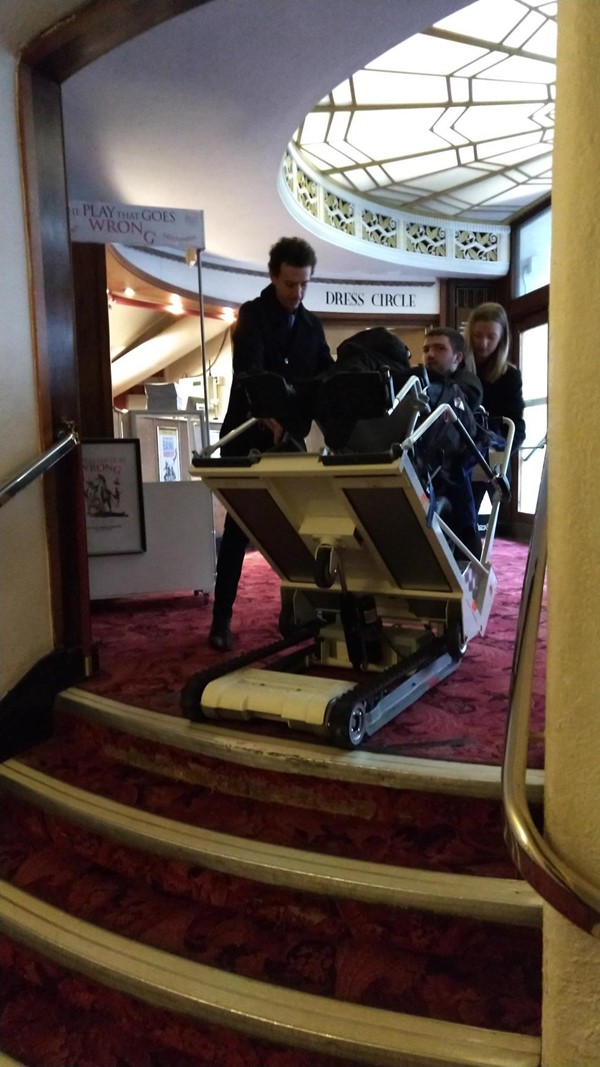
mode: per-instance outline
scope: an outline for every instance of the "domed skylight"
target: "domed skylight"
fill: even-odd
[[[435,216],[503,222],[550,192],[555,89],[556,3],[543,0],[480,0],[385,52],[331,91],[306,117],[292,139],[296,157],[308,171],[329,187],[391,209]]]

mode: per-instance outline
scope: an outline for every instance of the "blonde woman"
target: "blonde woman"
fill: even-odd
[[[507,315],[503,307],[497,303],[489,302],[480,304],[471,312],[465,331],[465,338],[468,349],[474,357],[476,372],[483,387],[483,405],[489,415],[493,427],[503,434],[502,417],[510,418],[515,423],[514,451],[522,444],[525,438],[524,407],[521,372],[508,359],[511,338]]]

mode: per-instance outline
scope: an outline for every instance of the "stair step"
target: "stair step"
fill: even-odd
[[[236,726],[221,727],[206,723],[193,724],[183,718],[128,705],[72,686],[57,695],[56,709],[135,736],[167,744],[192,752],[249,766],[290,774],[298,774],[354,783],[376,785],[384,788],[417,790],[469,797],[501,798],[501,772],[498,766],[384,755],[363,750],[344,752],[317,740],[303,742],[284,737],[272,737],[244,731]],[[544,770],[527,770],[527,795],[530,803],[541,803],[543,799]]]
[[[79,973],[150,1004],[241,1031],[258,1038],[368,1064],[396,1067],[540,1067],[540,1038],[421,1018],[300,992],[220,971],[125,938],[72,916],[4,882],[0,882],[0,925],[8,937]]]
[[[0,768],[0,785],[25,800],[38,804],[46,810],[131,847],[274,885],[337,897],[519,925],[541,925],[541,900],[525,881],[428,871],[347,859],[322,853],[313,853],[202,829],[130,807],[59,781],[16,760],[7,760]]]
[[[518,875],[505,845],[503,812],[498,800],[389,789],[260,770],[199,756],[69,717],[68,730],[21,755],[21,762],[60,781],[164,817],[206,829],[277,845],[364,861],[456,873],[515,879]]]
[[[13,1055],[22,1059],[21,1067],[48,1067],[50,1063],[67,1067],[234,1067],[358,1067],[349,1060],[263,1041],[227,1027],[201,1021],[165,1008],[156,1007],[59,965],[15,942],[4,938],[5,980],[3,988],[12,1009],[3,1029],[3,1039]]]
[[[364,860],[500,877],[518,877],[504,839],[504,817],[498,796],[470,796],[468,774],[472,768],[466,767],[466,791],[455,777],[451,793],[437,789],[436,761],[420,761],[428,766],[427,776],[422,772],[415,790],[413,773],[397,766],[382,786],[376,763],[357,782],[338,778],[335,763],[329,773],[316,776],[298,769],[297,761],[288,761],[285,774],[258,766],[260,759],[228,760],[228,746],[220,756],[206,756],[176,743],[186,741],[179,733],[169,734],[170,716],[165,716],[166,741],[154,736],[157,714],[129,708],[150,718],[151,738],[129,731],[129,718],[109,715],[109,724],[95,722],[79,709],[79,714],[57,712],[58,744],[87,748],[131,770],[111,787],[112,799],[123,800],[128,790],[139,788],[139,805],[185,821],[197,821],[215,830],[258,837],[294,847],[345,854]],[[71,784],[109,793],[108,781],[95,772],[85,755],[67,775]],[[150,790],[142,786],[143,774],[162,780],[163,809],[156,808],[157,788]],[[36,762],[38,769],[66,779],[55,757]],[[168,802],[164,779],[177,783],[181,797],[180,801],[175,787]],[[197,795],[188,798],[189,812],[182,807],[184,784]],[[532,805],[541,832],[543,812],[541,804]],[[222,730],[229,740],[233,731]]]
[[[195,961],[247,977],[306,992],[370,1006],[483,1027],[537,1034],[540,1027],[540,999],[541,931],[469,919],[363,902],[270,885],[138,851],[79,829],[14,797],[4,799],[7,824],[3,839],[1,876],[18,888],[97,926]],[[520,991],[516,998],[511,991],[512,984]]]
[[[22,1062],[15,1059],[7,1054],[0,1051],[0,1067],[28,1067],[24,1064]]]

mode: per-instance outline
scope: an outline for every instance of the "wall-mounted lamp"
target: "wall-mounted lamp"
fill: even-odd
[[[171,314],[178,315],[182,315],[184,312],[184,308],[180,297],[173,295],[168,305],[167,304],[167,309]]]

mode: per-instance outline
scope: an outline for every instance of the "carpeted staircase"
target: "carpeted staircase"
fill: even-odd
[[[310,738],[191,723],[174,714],[175,672],[148,652],[160,627],[134,629],[135,655],[148,666],[130,682],[151,694],[144,708],[111,699],[106,674],[58,697],[54,737],[0,766],[4,813],[2,846],[4,1002],[0,1046],[5,1054],[30,1067],[339,1067],[347,1063],[442,1067],[535,1067],[540,1058],[541,912],[538,896],[516,874],[504,846],[498,767],[483,763],[450,762],[399,755],[376,735],[376,745],[346,754]],[[543,771],[531,770],[528,790],[541,815]],[[162,677],[164,709],[153,710],[156,677]],[[114,617],[131,609],[113,604]]]

